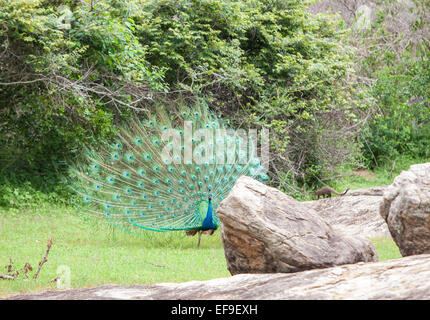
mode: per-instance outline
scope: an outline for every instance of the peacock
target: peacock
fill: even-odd
[[[221,225],[215,211],[241,175],[247,175],[262,181],[269,179],[257,154],[257,140],[255,136],[249,137],[244,130],[233,130],[213,112],[206,107],[195,106],[193,107],[179,107],[173,112],[167,112],[165,108],[158,108],[152,113],[148,113],[143,120],[134,119],[120,129],[116,138],[112,142],[101,145],[96,149],[87,147],[84,151],[84,160],[75,165],[70,172],[74,178],[73,188],[82,198],[83,207],[89,212],[103,216],[116,227],[128,231],[138,228],[162,232],[184,230],[188,236],[199,235],[197,247],[199,247],[201,234],[212,234]]]

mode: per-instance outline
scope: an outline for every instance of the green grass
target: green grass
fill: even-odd
[[[329,181],[326,183],[336,189],[343,190],[347,188],[351,190],[366,188],[377,186],[386,186],[391,184],[396,176],[398,176],[403,170],[408,170],[411,165],[421,163],[429,162],[430,159],[416,159],[405,156],[396,159],[389,163],[382,165],[374,170],[367,170],[365,171],[374,177],[370,178],[355,174],[351,168],[345,168],[343,171],[343,177]]]
[[[371,240],[378,254],[378,261],[385,261],[393,259],[401,258],[402,257],[399,250],[397,246],[392,239],[384,238],[376,238]]]
[[[188,237],[182,232],[160,233],[147,231],[132,235],[114,228],[103,219],[98,219],[79,214],[71,207],[48,205],[43,202],[26,209],[0,209],[0,274],[7,272],[4,268],[12,257],[15,267],[21,269],[27,261],[36,269],[45,252],[48,239],[54,237],[54,242],[47,262],[36,280],[28,279],[0,280],[0,297],[21,293],[52,289],[56,289],[56,283],[49,281],[57,276],[57,267],[64,265],[71,269],[71,288],[89,287],[111,283],[124,285],[139,284],[148,284],[164,282],[180,282],[192,280],[204,280],[230,276],[227,268],[219,231],[212,236],[202,236],[201,249],[196,249],[197,237]],[[391,184],[394,178],[403,170],[407,170],[411,164],[425,162],[429,160],[417,160],[404,158],[390,165],[371,172],[374,176],[370,178],[352,174],[352,170],[346,172],[346,176],[329,183],[332,187],[341,190],[345,188],[357,189]],[[401,257],[399,250],[392,240],[381,238],[371,240],[376,248],[380,262]]]
[[[37,280],[30,279],[0,280],[0,298],[15,294],[52,289],[56,289],[56,283],[49,281],[57,276],[57,267],[64,265],[70,268],[71,278],[70,288],[80,288],[112,283],[123,285],[140,284],[148,284],[164,282],[180,282],[192,280],[204,280],[230,276],[227,268],[220,236],[218,231],[212,236],[202,236],[201,249],[196,249],[197,237],[186,237],[183,232],[164,233],[144,232],[134,235],[117,230],[103,220],[81,216],[74,209],[65,207],[41,206],[37,208],[0,210],[0,262],[1,274],[7,271],[2,267],[8,264],[11,257],[16,268],[21,269],[27,261],[34,267],[33,274],[46,250],[48,239],[54,237],[54,242],[47,262],[43,267]],[[374,239],[373,241],[381,261],[401,257],[399,252],[393,241],[385,239]]]
[[[192,280],[204,280],[230,276],[227,268],[219,231],[212,236],[202,236],[201,249],[196,249],[197,237],[187,237],[184,232],[173,232],[167,233],[145,232],[134,235],[117,230],[103,220],[99,220],[95,218],[85,219],[70,208],[46,206],[27,210],[0,210],[0,273],[6,272],[3,266],[9,264],[9,258],[13,259],[14,265],[20,270],[27,261],[36,269],[46,250],[48,239],[53,237],[54,241],[47,262],[43,267],[38,278],[34,280],[17,279],[13,280],[0,280],[0,296],[57,288],[56,283],[49,281],[57,276],[57,268],[62,265],[69,267],[71,274],[71,288],[90,287],[110,283],[125,285],[130,284],[147,284],[163,282],[180,282]]]

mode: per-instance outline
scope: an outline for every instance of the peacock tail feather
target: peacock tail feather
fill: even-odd
[[[214,114],[204,107],[180,108],[173,116],[161,108],[142,121],[135,120],[121,130],[113,144],[100,146],[99,150],[89,149],[85,150],[85,161],[73,167],[71,171],[74,178],[73,188],[81,196],[84,208],[94,214],[105,216],[111,223],[120,228],[129,231],[136,227],[157,231],[189,230],[194,229],[202,230],[215,229],[221,224],[215,211],[241,175],[246,175],[262,180],[268,179],[257,155],[256,143],[239,132],[232,130]]]

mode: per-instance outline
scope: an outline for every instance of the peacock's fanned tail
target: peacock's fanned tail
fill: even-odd
[[[259,159],[256,155],[256,146],[253,140],[228,128],[224,122],[219,119],[205,108],[182,109],[173,117],[162,111],[150,116],[144,121],[134,121],[121,130],[114,144],[101,147],[97,150],[86,150],[86,161],[72,169],[72,173],[75,178],[74,189],[82,198],[85,209],[92,213],[105,216],[115,226],[130,231],[135,227],[158,231],[201,229],[210,222],[207,217],[210,210],[213,225],[217,227],[220,223],[215,210],[242,174],[261,179],[267,179]]]

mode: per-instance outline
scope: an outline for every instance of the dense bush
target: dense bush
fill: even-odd
[[[406,155],[417,158],[430,158],[430,151],[428,147],[430,140],[430,28],[430,3],[425,0],[399,1],[391,1],[383,0],[368,4],[372,10],[371,21],[368,29],[353,29],[349,36],[350,40],[356,47],[357,59],[356,64],[358,73],[364,80],[374,101],[374,111],[361,137],[362,145],[362,152],[368,165],[372,167],[393,161],[400,155]],[[354,0],[349,4],[357,8],[360,4],[358,0]]]
[[[378,78],[372,90],[379,107],[378,112],[369,124],[363,135],[366,145],[363,149],[363,153],[371,166],[375,166],[380,162],[395,160],[397,156],[406,154],[418,158],[430,158],[430,65],[429,60],[417,61],[411,58],[406,59],[394,66],[387,67],[378,73]]]
[[[342,161],[346,161],[354,152],[353,138],[356,131],[340,129],[354,124],[358,107],[366,107],[351,98],[351,83],[345,80],[351,64],[350,50],[342,43],[343,31],[342,21],[332,16],[312,16],[307,12],[303,1],[195,1],[156,1],[137,10],[132,18],[136,25],[136,36],[148,49],[148,61],[164,70],[171,90],[191,93],[195,96],[204,97],[211,107],[229,118],[237,126],[264,126],[271,129],[272,154],[271,169],[272,183],[288,187],[297,182],[312,184],[333,171]],[[341,133],[344,142],[338,140]]]
[[[430,2],[426,0],[412,0],[408,1],[396,0],[369,1],[363,0],[321,0],[312,4],[309,9],[314,13],[331,11],[340,14],[349,28],[348,42],[354,47],[356,76],[361,86],[367,89],[374,107],[366,118],[368,125],[363,128],[363,133],[360,138],[361,149],[366,165],[372,167],[378,166],[383,167],[403,157],[429,159],[430,122],[429,124],[430,101],[429,97],[430,87],[429,57],[430,51]]]
[[[74,12],[49,1],[18,1],[0,0],[0,142],[2,146],[0,153],[0,183],[32,181],[36,186],[42,186],[41,177],[50,190],[55,189],[65,169],[65,160],[73,159],[85,144],[93,145],[102,140],[110,137],[115,133],[114,120],[128,116],[134,101],[143,99],[151,90],[162,90],[162,74],[146,62],[143,48],[133,35],[131,27],[126,18],[115,16],[113,8],[103,11],[101,6],[110,7],[101,3],[97,12],[84,6],[71,7]]]
[[[237,127],[270,127],[272,144],[271,173],[273,184],[286,188],[292,185],[319,183],[320,179],[334,171],[339,164],[353,157],[355,150],[354,139],[360,118],[359,111],[365,108],[347,76],[351,65],[351,52],[342,41],[344,34],[342,21],[333,16],[309,15],[304,1],[163,0],[147,2],[143,1],[106,0],[85,2],[50,0],[35,1],[15,0],[0,0],[0,143],[5,146],[2,150],[2,172],[16,177],[16,172],[29,171],[31,176],[61,177],[61,161],[73,159],[78,156],[83,145],[93,145],[114,135],[116,125],[132,116],[144,116],[143,110],[148,110],[161,101],[166,101],[166,105],[179,100],[187,102],[199,101],[206,104]]]

